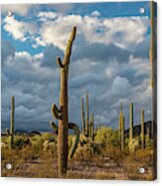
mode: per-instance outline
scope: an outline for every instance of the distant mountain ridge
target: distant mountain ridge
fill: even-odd
[[[139,136],[141,132],[141,124],[137,124],[139,125],[134,125],[133,128],[133,136]],[[151,134],[149,134],[151,137],[152,125],[152,121],[148,121],[144,123],[144,131],[146,135],[147,131],[147,128],[149,128],[149,133]],[[129,128],[125,130],[125,134],[127,138],[129,135]]]
[[[28,133],[33,131],[46,132],[50,132],[53,130],[50,128],[49,121],[14,121],[16,122],[15,127],[15,131],[19,132],[20,133]],[[1,124],[1,133],[5,133],[6,129],[6,128],[10,128],[10,121],[2,121]],[[133,129],[134,136],[140,135],[141,127],[141,125],[139,124],[135,125],[135,123]],[[145,131],[146,133],[146,128],[150,127],[150,134],[151,136],[151,132],[152,122],[151,121],[147,121],[146,123],[145,121]],[[129,128],[125,130],[126,137],[127,136],[129,136]],[[112,127],[110,126],[105,124],[103,125],[102,124],[99,126],[103,127],[101,126],[105,126]],[[18,126],[20,127],[17,127]],[[81,126],[80,127],[81,129]]]

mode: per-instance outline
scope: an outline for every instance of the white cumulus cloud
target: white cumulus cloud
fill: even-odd
[[[59,48],[63,51],[65,50],[66,43],[71,30],[73,26],[77,26],[77,34],[83,36],[86,41],[92,44],[97,43],[107,45],[113,44],[123,49],[130,48],[140,43],[145,39],[148,29],[149,25],[149,21],[148,17],[126,17],[104,18],[97,15],[97,11],[93,11],[91,15],[87,15],[83,16],[79,15],[63,15],[59,13],[51,12],[39,12],[37,15],[37,19],[42,20],[36,30],[36,25],[28,22],[19,21],[12,17],[6,17],[4,20],[4,29],[12,35],[14,39],[18,39],[22,41],[26,40],[25,34],[29,34],[35,43],[33,46],[35,48],[38,46],[42,46],[53,45]]]
[[[36,33],[36,31],[37,29],[35,24],[29,22],[25,22],[16,20],[14,16],[10,17],[5,17],[4,21],[3,19],[4,25],[3,27],[5,31],[12,35],[12,36],[15,40],[19,40],[23,42],[27,40],[27,36],[29,35],[31,36]]]

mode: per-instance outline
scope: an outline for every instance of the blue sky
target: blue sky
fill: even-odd
[[[149,51],[150,37],[149,16],[150,18],[149,2],[118,2],[114,3],[97,3],[75,4],[51,4],[35,5],[37,4],[2,5],[2,21],[1,25],[2,33],[2,114],[2,120],[9,121],[10,102],[10,98],[13,94],[16,99],[16,117],[17,121],[29,121],[32,130],[32,121],[49,121],[53,119],[50,109],[53,102],[58,104],[59,88],[59,72],[55,60],[58,55],[62,58],[64,53],[66,43],[72,27],[77,25],[77,34],[72,53],[69,78],[69,116],[70,120],[81,125],[80,110],[80,100],[88,91],[90,98],[90,111],[94,112],[96,124],[99,118],[101,122],[116,128],[118,124],[119,106],[122,101],[124,105],[124,111],[126,119],[126,126],[129,126],[129,103],[133,100],[135,107],[135,123],[140,123],[140,109],[144,107],[146,120],[151,120],[151,99],[150,76]],[[12,18],[7,16],[8,10],[13,12]],[[142,15],[139,11],[143,7],[145,11]],[[21,126],[16,127],[21,129]]]

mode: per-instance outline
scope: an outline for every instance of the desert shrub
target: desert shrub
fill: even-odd
[[[140,138],[137,136],[138,137],[134,138],[130,141],[128,141],[128,147],[130,152],[134,152],[138,149],[140,148]]]
[[[153,140],[149,138],[148,137],[146,134],[145,139],[145,147],[151,149],[153,148]]]
[[[88,160],[94,155],[93,152],[93,147],[89,144],[85,144],[87,145],[81,146],[78,147],[74,156],[76,159],[81,160]]]
[[[137,161],[140,161],[144,163],[145,161],[145,163],[149,163],[153,161],[152,157],[153,159],[153,150],[147,149],[144,150],[140,149],[138,150],[134,153],[135,155],[135,159],[136,157]]]
[[[14,139],[14,146],[17,147],[21,147],[26,146],[31,144],[30,141],[30,139],[26,137],[20,136],[16,136]]]
[[[42,134],[41,137],[44,141],[46,140],[53,141],[57,142],[57,136],[55,134],[47,132],[46,132]]]
[[[101,127],[99,132],[96,134],[95,138],[95,142],[100,143],[103,147],[106,146],[112,145],[115,146],[119,146],[118,132],[117,131],[113,131],[111,128],[107,127]]]
[[[31,145],[30,139],[29,138],[25,136],[21,136],[15,135],[14,140],[14,148],[22,148],[28,145]],[[10,146],[10,137],[8,137],[5,139],[8,146]]]
[[[57,146],[56,142],[47,140],[45,142],[44,140],[43,147],[43,151],[49,154],[52,154],[53,157],[57,157]]]
[[[82,146],[86,145],[86,144],[91,142],[92,144],[92,139],[90,138],[88,138],[81,134],[80,137],[79,145]]]
[[[7,143],[9,137],[7,136],[1,136],[1,142]]]
[[[18,156],[22,158],[20,159],[26,160],[24,161],[29,160],[33,160],[38,158],[39,156],[40,151],[36,151],[38,150],[36,149],[32,146],[27,146],[23,148],[18,151]]]
[[[103,147],[101,151],[101,154],[104,158],[104,156],[107,157],[107,156],[115,160],[116,163],[121,163],[121,162],[125,155],[126,156],[128,154],[128,150],[121,151],[120,148],[118,148],[112,145],[108,145],[110,146]]]
[[[57,143],[57,136],[54,135],[54,134],[47,132],[44,133],[40,135],[35,135],[31,137],[31,142],[33,147],[38,150],[43,150],[44,147],[43,146],[44,142],[47,141]]]
[[[41,138],[40,140],[34,141],[32,141],[32,147],[36,150],[42,150],[43,146],[43,143]]]

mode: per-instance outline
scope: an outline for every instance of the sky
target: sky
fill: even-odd
[[[87,92],[89,95],[90,112],[94,112],[96,126],[100,120],[101,124],[105,124],[113,128],[117,128],[120,109],[120,103],[123,103],[123,109],[127,128],[129,125],[129,106],[130,102],[134,102],[134,124],[140,123],[140,111],[143,107],[145,111],[145,121],[151,120],[151,102],[150,69],[149,52],[150,44],[150,20],[149,2],[115,2],[111,3],[57,4],[30,4],[8,5],[1,5],[1,47],[1,66],[2,92],[1,96],[2,102],[1,110],[2,120],[2,129],[4,121],[9,123],[10,117],[10,102],[11,96],[15,96],[15,119],[17,123],[16,127],[19,128],[27,126],[31,129],[34,128],[41,130],[40,123],[44,122],[46,127],[50,120],[54,120],[50,111],[52,103],[59,105],[59,69],[56,63],[56,57],[59,56],[63,59],[65,49],[67,41],[73,26],[77,26],[77,34],[73,47],[69,72],[69,121],[74,122],[81,126],[81,97],[85,97]],[[144,13],[140,13],[139,8],[144,8]],[[8,16],[8,11],[12,11],[12,16]]]

